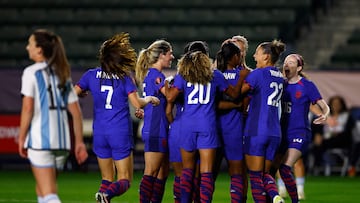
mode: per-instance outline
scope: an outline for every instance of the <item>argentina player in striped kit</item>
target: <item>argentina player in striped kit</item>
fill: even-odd
[[[88,155],[83,141],[82,128],[82,114],[79,106],[78,99],[73,89],[70,76],[70,68],[60,36],[46,30],[40,29],[33,32],[29,38],[27,47],[26,48],[29,54],[29,58],[36,63],[27,67],[23,72],[21,89],[22,99],[22,105],[19,138],[19,153],[21,157],[29,159],[36,182],[36,193],[38,197],[38,203],[61,203],[60,199],[57,194],[56,173],[56,169],[62,169],[71,148],[71,144],[69,124],[67,114],[67,110],[72,114],[75,138],[75,154],[78,164],[84,163]]]

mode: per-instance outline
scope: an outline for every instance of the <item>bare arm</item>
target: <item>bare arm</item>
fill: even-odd
[[[229,87],[225,92],[225,93],[233,98],[235,98],[240,97],[238,96],[242,94],[242,87],[245,79],[250,72],[250,70],[245,68],[240,71],[240,76],[238,80],[236,85],[235,86],[229,85]]]
[[[83,141],[83,132],[82,113],[78,102],[76,101],[77,102],[69,103],[67,107],[73,118],[73,123],[75,138],[75,155],[78,163],[80,164],[84,162],[87,158],[88,156],[86,147]]]
[[[79,97],[84,97],[88,95],[90,93],[88,91],[84,91],[79,87],[81,86],[76,85],[75,84],[74,89],[76,93]]]
[[[324,124],[326,121],[330,113],[330,109],[325,100],[321,99],[322,100],[318,100],[316,104],[310,106],[310,111],[315,114],[315,115],[319,117],[317,118],[312,122],[315,124]]]
[[[133,92],[129,94],[128,97],[132,105],[137,109],[141,108],[145,106],[149,103],[152,103],[153,105],[157,105],[161,102],[160,101],[157,97],[151,96],[147,96],[143,98],[141,98],[139,97],[137,92]]]
[[[27,156],[27,151],[24,147],[24,143],[28,132],[33,115],[34,107],[34,100],[32,97],[24,96],[22,99],[22,105],[20,123],[20,130],[19,134],[18,147],[19,155],[24,158],[28,157]]]
[[[229,101],[220,101],[218,105],[218,109],[224,110],[237,108],[241,108],[242,106],[242,102],[238,103],[236,103]]]
[[[168,123],[172,123],[174,119],[173,112],[174,103],[170,102],[167,102],[166,110],[166,114],[167,120],[170,122]]]
[[[172,103],[176,101],[175,100],[179,94],[180,92],[177,88],[171,87],[166,87],[166,95],[165,93],[167,101]],[[167,86],[166,84],[165,86]]]

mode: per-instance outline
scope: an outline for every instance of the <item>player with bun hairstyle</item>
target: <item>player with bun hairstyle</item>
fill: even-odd
[[[275,154],[281,141],[280,114],[281,102],[281,98],[284,87],[284,79],[282,74],[275,65],[279,58],[281,53],[285,50],[285,44],[278,40],[274,40],[271,42],[264,42],[258,45],[253,56],[256,62],[256,69],[251,72],[246,78],[241,91],[242,94],[248,94],[250,97],[249,110],[244,132],[244,146],[246,164],[247,164],[253,198],[256,203],[266,202],[266,193],[268,193],[274,203],[282,203],[285,201],[279,196],[274,178],[269,173]]]

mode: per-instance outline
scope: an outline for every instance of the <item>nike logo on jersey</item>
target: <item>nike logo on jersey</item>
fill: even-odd
[[[293,138],[293,142],[299,143],[303,143],[303,139],[299,138],[295,138],[294,140]]]

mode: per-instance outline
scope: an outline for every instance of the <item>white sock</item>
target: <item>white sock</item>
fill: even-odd
[[[297,177],[296,180],[297,190],[300,191],[304,191],[304,189],[305,177]]]
[[[39,196],[37,196],[37,202],[40,203],[44,203],[44,198]]]
[[[43,197],[43,199],[44,201],[42,202],[47,203],[61,203],[61,202],[57,194],[49,194]]]
[[[285,187],[285,185],[282,179],[280,178],[278,178],[277,181],[278,186],[281,187],[281,186]]]

